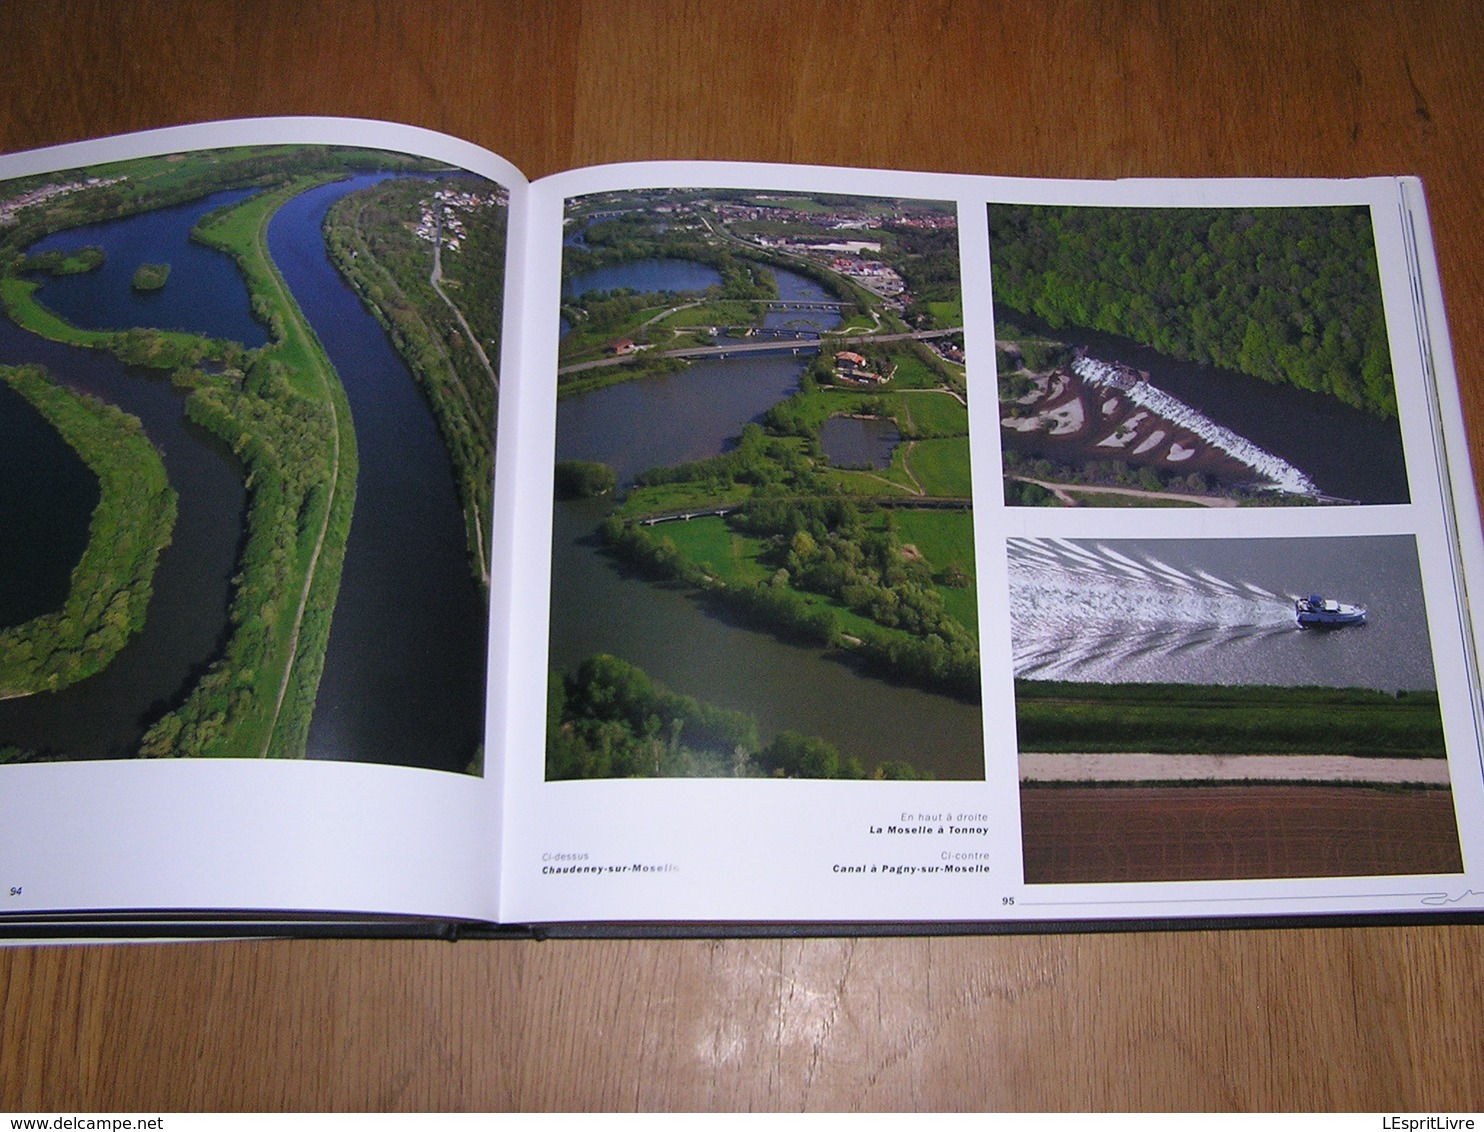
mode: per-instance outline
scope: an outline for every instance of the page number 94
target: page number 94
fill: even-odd
[[[14,897],[22,895],[23,890],[21,886],[11,886],[9,889],[9,896]]]

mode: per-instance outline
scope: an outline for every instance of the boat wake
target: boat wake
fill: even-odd
[[[1110,681],[1178,681],[1210,678],[1210,669],[1222,667],[1215,653],[1294,631],[1293,599],[1251,583],[1217,577],[1207,571],[1174,566],[1147,552],[1135,556],[1104,544],[1051,539],[1015,539],[1008,546],[1014,672],[1017,677],[1051,680]]]

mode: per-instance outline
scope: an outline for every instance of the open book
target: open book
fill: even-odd
[[[1470,592],[1481,592],[1484,549],[1422,189],[1415,179],[1065,182],[835,168],[671,162],[580,169],[531,182],[498,156],[426,130],[358,121],[286,119],[205,124],[0,157],[0,931],[10,934],[568,930],[957,930],[1279,917],[1454,916],[1484,911],[1484,721]]]

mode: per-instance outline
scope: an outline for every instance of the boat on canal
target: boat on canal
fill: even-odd
[[[1315,594],[1295,599],[1295,616],[1299,628],[1338,628],[1365,624],[1368,613],[1363,606],[1342,602]]]

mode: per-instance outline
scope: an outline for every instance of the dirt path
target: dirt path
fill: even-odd
[[[499,386],[498,377],[482,345],[465,318],[461,310],[446,293],[441,285],[443,274],[441,263],[442,229],[442,215],[441,210],[438,215],[437,231],[434,243],[434,259],[429,281],[432,288],[448,307],[462,328],[470,345],[479,359],[486,373],[492,388],[498,392]],[[469,404],[467,393],[464,401]],[[471,413],[475,410],[469,405]]]
[[[331,382],[338,380],[309,323],[278,269],[268,247],[268,226],[278,211],[277,206],[263,215],[257,235],[256,251],[276,293],[279,307],[285,314],[285,341],[290,333],[310,342],[307,352],[323,361],[317,375],[331,421],[330,473],[327,484],[328,497],[297,605],[288,650],[288,658],[275,700],[272,716],[260,754],[264,759],[268,756],[276,732],[287,691],[297,663],[301,630],[339,492],[341,463],[340,418]]]
[[[1143,753],[1021,753],[1019,760],[1021,782],[1131,783],[1184,781],[1215,782],[1312,782],[1442,786],[1450,783],[1446,759],[1369,758],[1340,755],[1176,755]]]
[[[498,396],[499,388],[498,377],[481,344],[459,308],[446,293],[441,285],[442,276],[441,255],[443,222],[441,208],[437,217],[437,228],[434,243],[433,265],[429,278],[430,285],[454,315],[486,372],[493,390]],[[467,512],[472,521],[476,540],[476,558],[483,584],[488,588],[490,577],[482,520],[477,507],[468,507]],[[462,381],[455,380],[452,384],[459,392],[471,419],[478,420],[479,416]],[[442,342],[432,335],[455,377],[459,374]]]
[[[1221,497],[1107,486],[1075,484],[1061,484],[1021,475],[1013,475],[1009,478],[1023,482],[1032,483],[1047,489],[1068,505],[1075,506],[1080,504],[1071,493],[1120,495],[1134,497],[1165,500],[1212,508],[1233,508],[1239,505],[1235,499]]]

